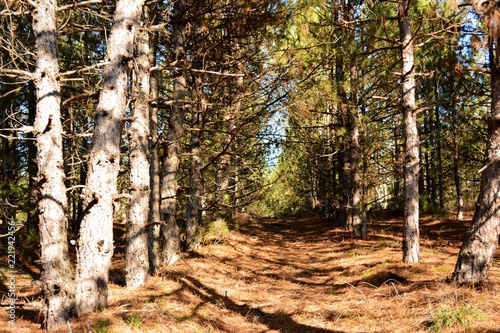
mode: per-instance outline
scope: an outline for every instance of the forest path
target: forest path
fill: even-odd
[[[306,218],[252,219],[247,216],[236,221],[237,228],[226,241],[204,247],[177,265],[168,274],[186,287],[194,294],[203,295],[202,300],[220,307],[224,315],[215,315],[211,325],[223,332],[415,332],[428,329],[431,312],[442,304],[451,303],[455,306],[464,299],[471,300],[484,297],[495,302],[494,313],[498,315],[500,308],[499,290],[495,286],[487,296],[471,290],[457,289],[444,281],[451,274],[461,241],[468,224],[448,219],[422,218],[422,261],[418,266],[401,264],[401,220],[382,217],[369,224],[369,238],[365,241],[353,239],[344,229],[336,228],[323,218]],[[499,264],[492,268],[492,279],[499,279]],[[458,331],[453,326],[450,331]]]
[[[500,275],[499,250],[490,271],[491,283],[482,290],[456,287],[444,282],[452,272],[461,240],[469,222],[458,222],[451,219],[421,218],[421,263],[417,265],[401,264],[401,219],[381,216],[370,222],[368,240],[355,240],[343,229],[335,228],[323,218],[252,218],[247,215],[239,215],[236,219],[228,236],[184,255],[183,259],[150,279],[146,286],[131,290],[117,284],[110,284],[109,306],[102,312],[88,315],[71,323],[72,333],[179,332],[293,333],[376,332],[428,332],[438,321],[438,315],[444,312],[451,316],[452,324],[436,329],[440,332],[500,332]],[[0,332],[40,332],[36,316],[27,312],[25,319],[18,318],[16,330],[1,324],[5,318],[0,318]],[[123,254],[118,250],[114,255],[112,277],[123,274]],[[453,323],[454,313],[470,322]],[[59,332],[70,332],[65,327]]]

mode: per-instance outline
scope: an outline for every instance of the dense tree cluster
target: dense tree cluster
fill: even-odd
[[[41,280],[45,301],[45,327],[52,331],[73,316],[105,308],[117,226],[126,227],[126,286],[135,287],[144,284],[149,275],[179,260],[181,252],[199,247],[210,222],[230,219],[232,214],[249,209],[258,214],[321,213],[352,232],[354,237],[367,238],[367,216],[377,210],[399,211],[404,215],[403,261],[418,262],[418,222],[420,210],[437,214],[455,212],[458,220],[478,199],[475,217],[453,277],[460,282],[475,282],[486,278],[499,227],[495,186],[499,179],[496,114],[500,111],[496,43],[475,15],[453,1],[297,1],[261,0],[244,1],[144,0],[22,0],[1,2],[0,13],[2,45],[0,71],[1,205],[2,235],[9,224],[16,223],[26,241],[35,238],[40,245]],[[477,264],[480,277],[466,269]],[[476,243],[489,244],[483,253]]]

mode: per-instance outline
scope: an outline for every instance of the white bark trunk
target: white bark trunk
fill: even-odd
[[[402,75],[402,96],[405,144],[404,198],[404,220],[403,243],[403,261],[409,263],[419,263],[419,194],[418,190],[419,160],[419,140],[416,113],[416,104],[415,100],[416,88],[414,70],[414,51],[413,40],[409,17],[410,0],[405,0],[400,2],[399,9],[399,18],[400,34],[402,46],[402,60],[403,64]]]
[[[145,30],[138,33],[136,46],[137,52],[137,65],[134,80],[134,92],[135,102],[133,112],[133,120],[130,130],[130,196],[129,217],[127,226],[126,259],[126,283],[128,287],[137,287],[142,285],[146,282],[149,271],[147,234],[145,229],[149,214],[150,178],[149,171],[150,167],[149,158],[150,154],[149,147],[149,125],[150,111],[149,107],[150,79],[149,69],[151,66],[148,59],[149,49],[149,32]]]
[[[40,259],[42,271],[41,279],[43,283],[45,323],[45,329],[51,331],[66,323],[74,314],[74,297],[73,274],[68,254],[67,235],[67,219],[65,212],[67,205],[66,187],[64,183],[62,127],[60,109],[60,88],[58,80],[59,70],[57,51],[56,0],[37,0],[33,13],[33,28],[35,35],[35,50],[36,60],[35,83],[37,100],[34,127],[36,138],[37,151],[36,160],[38,168],[37,183],[39,190],[39,199],[38,204],[41,253]]]
[[[113,250],[113,198],[117,190],[116,186],[120,159],[120,143],[123,118],[127,104],[128,76],[129,63],[133,56],[133,50],[135,31],[140,20],[144,0],[121,0],[117,2],[114,18],[114,23],[109,40],[106,59],[110,63],[103,69],[103,83],[95,118],[95,127],[89,162],[87,187],[84,200],[84,214],[80,229],[80,237],[78,242],[77,259],[76,293],[77,309],[80,314],[104,308],[107,304],[108,288],[108,276]]]

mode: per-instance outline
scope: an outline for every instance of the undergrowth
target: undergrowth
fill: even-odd
[[[485,317],[485,313],[476,306],[471,305],[464,303],[457,305],[446,305],[436,308],[432,313],[432,318],[429,327],[432,331],[440,331],[444,329],[456,328],[469,329],[472,321],[475,319],[480,319]]]

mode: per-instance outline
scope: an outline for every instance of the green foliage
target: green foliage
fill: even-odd
[[[229,227],[227,223],[224,219],[219,218],[214,221],[209,222],[206,226],[204,226],[200,232],[201,242],[205,244],[212,242],[226,241],[229,237],[230,231]]]
[[[447,328],[451,328],[455,327],[468,329],[473,319],[479,319],[484,317],[486,314],[477,307],[463,303],[458,305],[448,305],[442,306],[434,310],[432,314],[432,320],[429,325],[429,328],[434,331],[440,331]]]
[[[295,214],[305,210],[307,206],[305,198],[300,194],[301,188],[300,180],[301,174],[298,168],[300,165],[299,161],[300,159],[299,154],[296,150],[296,161],[287,158],[288,152],[284,153],[279,159],[278,166],[266,175],[267,181],[270,184],[264,194],[263,199],[251,206],[252,211],[261,216],[272,217]]]
[[[101,320],[97,322],[96,323],[93,328],[94,333],[110,333],[110,326],[111,324],[109,320]]]
[[[133,314],[125,318],[124,317],[124,322],[128,325],[133,329],[138,329],[142,327],[142,319],[141,314],[137,313],[138,314]]]

